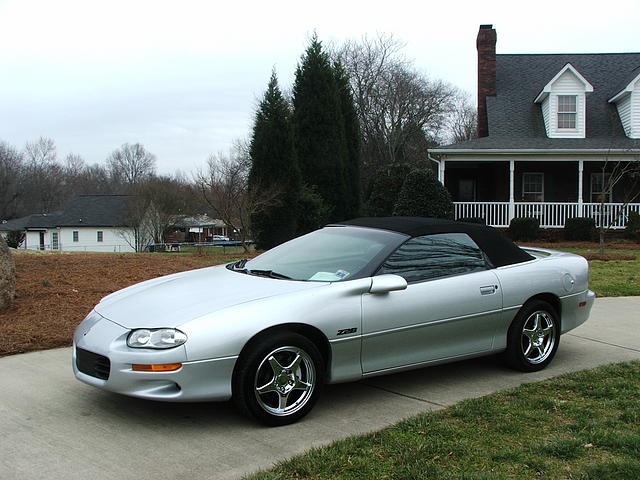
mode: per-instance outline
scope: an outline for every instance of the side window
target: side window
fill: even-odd
[[[487,269],[487,264],[483,253],[474,241],[467,235],[463,233],[450,233],[423,236],[413,238],[406,242],[388,257],[379,270],[377,274],[396,274],[402,276],[409,282],[416,282],[441,277],[473,272]]]

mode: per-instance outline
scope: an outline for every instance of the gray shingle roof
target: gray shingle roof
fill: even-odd
[[[136,197],[127,195],[79,195],[72,198],[66,209],[62,212],[47,214],[34,214],[0,224],[0,230],[5,231],[61,227],[121,227],[127,225],[127,216],[132,200]]]
[[[79,195],[72,198],[68,206],[60,216],[57,221],[57,226],[63,227],[76,226],[89,226],[114,227],[125,226],[127,222],[126,219],[132,201],[135,197],[128,195]]]
[[[51,228],[57,226],[57,221],[61,213],[57,212],[56,213],[46,214],[33,214],[20,218],[7,221],[0,224],[0,231],[20,231],[30,229],[38,229]]]
[[[616,54],[501,54],[496,56],[496,96],[487,98],[489,136],[438,148],[434,150],[479,149],[638,149],[638,141],[625,136],[615,105],[607,102],[632,80],[640,68],[640,53],[620,53]],[[568,62],[594,86],[594,91],[587,94],[586,139],[552,139],[547,137],[540,105],[533,102],[544,87]]]

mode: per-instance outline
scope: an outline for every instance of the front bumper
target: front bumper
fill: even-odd
[[[227,400],[231,397],[231,380],[237,356],[192,361],[188,361],[184,345],[166,350],[132,349],[126,345],[126,338],[131,331],[92,312],[78,327],[74,335],[72,361],[74,374],[78,380],[93,386],[113,392],[135,397],[163,401],[187,402],[192,401]],[[78,349],[107,358],[100,366],[108,365],[108,374],[104,374],[103,368],[96,375],[84,366],[79,371],[78,364]],[[161,372],[141,372],[132,370],[132,364],[168,364],[181,363],[182,367],[175,371]]]

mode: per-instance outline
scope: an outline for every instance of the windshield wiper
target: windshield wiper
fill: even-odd
[[[244,269],[245,272],[251,275],[262,276],[278,279],[282,279],[291,280],[291,277],[285,275],[271,270],[248,269]]]
[[[244,268],[246,264],[249,259],[242,259],[240,260],[228,265],[228,269],[229,268],[235,271],[239,271],[243,273],[247,273],[247,272],[246,268]]]

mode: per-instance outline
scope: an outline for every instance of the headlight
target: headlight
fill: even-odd
[[[176,329],[162,328],[164,329],[137,329],[132,331],[127,338],[127,346],[134,348],[147,348],[162,349],[175,347],[184,344],[188,337],[182,332]]]

